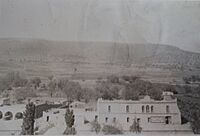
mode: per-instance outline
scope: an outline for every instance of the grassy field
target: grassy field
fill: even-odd
[[[38,76],[42,78],[42,79],[46,79],[48,76],[53,75],[56,77],[65,77],[73,79],[88,80],[90,80],[100,78],[105,78],[109,75],[115,74],[120,76],[123,75],[134,75],[143,77],[145,79],[155,81],[171,82],[174,78],[178,80],[179,77],[171,71],[158,68],[148,68],[126,67],[122,65],[118,65],[98,64],[76,64],[70,63],[50,62],[46,63],[36,62],[24,62],[4,61],[0,61],[0,76],[2,76],[11,71],[18,71],[22,73],[28,77]]]

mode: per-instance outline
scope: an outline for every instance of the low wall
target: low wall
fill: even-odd
[[[43,112],[53,108],[57,108],[62,106],[62,104],[50,104],[44,103],[46,104],[41,104],[36,106],[35,113],[35,117],[36,119],[42,117],[43,116]]]

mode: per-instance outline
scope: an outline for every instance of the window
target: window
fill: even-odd
[[[127,104],[126,109],[127,114],[129,111],[129,106]]]
[[[165,119],[165,124],[171,124],[171,116],[166,116]]]
[[[170,112],[169,107],[169,105],[167,105],[166,108],[166,113],[169,113]]]
[[[95,115],[95,121],[97,121],[98,117],[99,116]]]
[[[149,116],[148,119],[148,124],[150,122],[151,118]]]
[[[144,113],[144,104],[142,107],[142,113]]]
[[[129,123],[130,118],[128,116],[127,119],[127,123]]]
[[[151,113],[155,112],[154,111],[154,107],[152,105],[151,107]]]
[[[111,106],[109,104],[108,108],[108,112],[111,112]]]
[[[106,124],[108,121],[108,117],[106,117],[105,120]]]
[[[149,105],[147,105],[146,108],[146,112],[149,113]]]
[[[0,119],[2,119],[3,118],[3,114],[0,110]]]
[[[116,118],[114,116],[113,121],[114,124],[116,122]]]
[[[137,123],[139,124],[141,120],[139,119],[141,118],[137,118]]]

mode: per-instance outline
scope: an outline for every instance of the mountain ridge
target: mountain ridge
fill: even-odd
[[[43,61],[47,60],[65,62],[65,60],[75,62],[99,63],[116,64],[137,64],[141,65],[164,64],[177,64],[183,66],[196,67],[200,67],[200,53],[193,52],[182,50],[177,47],[172,46],[168,45],[154,44],[134,44],[126,43],[104,42],[86,42],[80,41],[82,42],[66,41],[54,41],[39,39],[29,39],[23,38],[25,39],[11,38],[0,38],[0,56],[2,60],[5,59],[9,60],[10,59],[29,60],[29,61],[34,60]]]

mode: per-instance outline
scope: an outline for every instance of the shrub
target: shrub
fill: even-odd
[[[101,125],[96,121],[95,120],[91,122],[92,127],[91,129],[92,133],[94,131],[97,133],[99,133],[101,129]]]
[[[119,83],[119,77],[112,75],[107,77],[108,82],[113,83]]]
[[[75,135],[77,133],[74,127],[68,128],[70,127],[67,127],[64,132],[63,134],[66,135]]]
[[[112,134],[123,134],[122,130],[120,130],[120,129],[110,125],[105,125],[102,130],[105,135]]]
[[[74,126],[74,120],[75,122],[74,117],[73,110],[70,110],[68,107],[66,110],[65,117],[65,121],[68,128],[72,128],[73,124]]]

